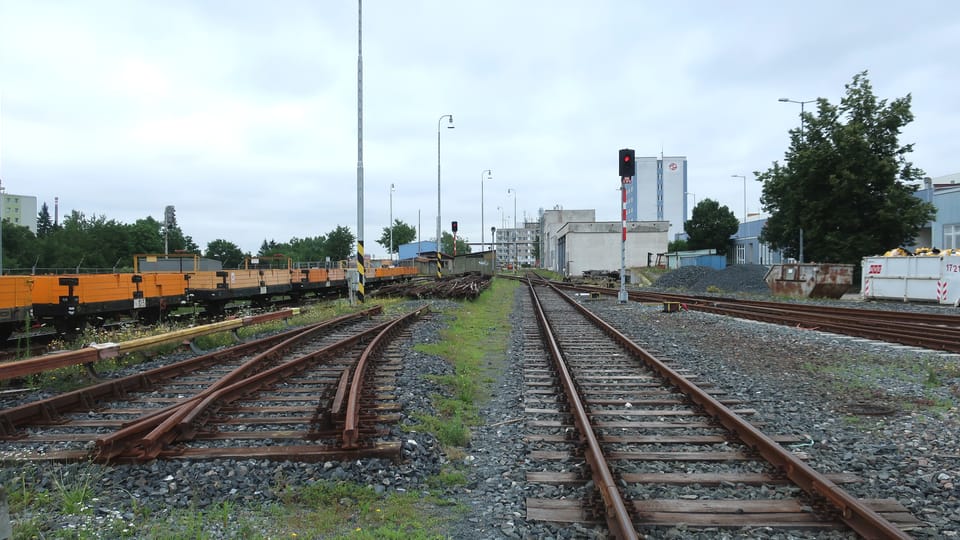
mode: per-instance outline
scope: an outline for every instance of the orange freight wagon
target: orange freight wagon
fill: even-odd
[[[185,301],[185,280],[183,274],[173,273],[115,273],[111,274],[79,274],[34,276],[33,304],[34,316],[39,320],[52,320],[58,331],[65,332],[82,328],[88,322],[97,323],[109,318],[132,317],[155,321],[167,310]]]
[[[6,340],[14,331],[23,329],[30,319],[30,313],[32,302],[32,289],[34,276],[0,276],[0,340]]]

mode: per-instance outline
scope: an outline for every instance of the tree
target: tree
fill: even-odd
[[[16,224],[4,219],[2,226],[2,254],[3,272],[9,272],[13,270],[22,270],[31,268],[36,263],[39,252],[39,246],[33,233],[28,227]]]
[[[691,219],[685,222],[684,228],[688,235],[687,247],[691,250],[708,249],[715,249],[718,254],[725,255],[731,246],[731,236],[737,232],[740,223],[732,211],[726,206],[720,206],[718,202],[707,198],[700,201],[693,209]]]
[[[155,254],[164,253],[163,224],[149,216],[145,218],[139,219],[133,224],[129,226],[131,237],[131,248],[134,254]]]
[[[38,213],[37,222],[37,232],[36,234],[37,238],[43,238],[52,232],[54,227],[49,210],[48,205],[44,202],[41,207],[41,211]]]
[[[454,243],[452,234],[445,231],[443,231],[441,245],[442,247],[441,252],[451,255],[455,253],[461,255],[471,253],[471,248],[467,243],[467,239],[463,237],[458,237],[456,241],[456,249],[454,252]]]
[[[355,237],[348,227],[339,226],[328,234],[326,240],[326,255],[330,257],[332,261],[347,260],[355,256],[355,253],[353,249]]]
[[[221,261],[223,268],[238,268],[243,263],[244,255],[237,245],[226,240],[221,239],[217,239],[208,243],[207,248],[204,254],[204,257]]]
[[[671,253],[681,251],[686,251],[688,248],[688,244],[687,240],[681,239],[668,242],[667,251]]]
[[[384,247],[390,253],[394,253],[398,252],[398,246],[412,242],[416,237],[416,229],[412,226],[407,224],[399,219],[395,219],[392,228],[393,232],[392,245],[391,251],[391,227],[386,227],[382,229],[382,234],[377,243]]]
[[[905,158],[912,150],[913,144],[900,145],[898,139],[901,129],[913,120],[910,95],[889,102],[876,99],[865,70],[854,77],[839,105],[832,105],[824,98],[819,99],[816,113],[805,113],[801,121],[802,130],[791,130],[791,144],[785,155],[785,166],[775,162],[771,168],[756,175],[763,182],[762,205],[771,214],[759,239],[791,257],[798,257],[802,232],[806,259],[821,262],[859,262],[862,257],[883,252],[893,247],[911,243],[921,228],[935,217],[935,207],[913,196],[918,186],[906,183],[921,181],[924,173]]]

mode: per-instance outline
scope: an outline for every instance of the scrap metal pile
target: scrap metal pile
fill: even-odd
[[[416,299],[432,298],[445,299],[467,299],[474,300],[490,285],[492,276],[475,273],[469,273],[461,275],[446,277],[440,279],[420,278],[382,287],[377,290],[375,296],[401,296]]]

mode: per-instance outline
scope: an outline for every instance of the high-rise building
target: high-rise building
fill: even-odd
[[[0,191],[0,204],[2,204],[2,218],[6,221],[18,225],[28,227],[35,235],[37,232],[37,198],[33,196],[20,195],[7,193]]]
[[[631,221],[666,221],[670,223],[669,237],[674,238],[684,231],[684,224],[687,214],[687,160],[685,156],[646,157],[637,156],[636,161],[636,175],[626,187],[626,220]]]

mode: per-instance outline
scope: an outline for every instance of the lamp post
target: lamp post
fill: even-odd
[[[817,100],[794,100],[787,98],[779,98],[778,101],[781,102],[795,103],[801,105],[801,132],[800,130],[801,139],[805,139],[804,134],[804,125],[805,121],[804,116],[804,105],[808,103],[812,103]]]
[[[438,120],[437,139],[437,147],[438,191],[436,231],[437,265],[437,277],[440,278],[441,226],[441,178],[440,141],[441,125],[444,118],[448,118],[448,129],[453,129],[453,118],[452,114],[441,115]]]
[[[745,223],[747,219],[746,200],[746,179],[745,175],[740,175],[734,174],[730,177],[741,178],[743,181],[743,222]]]
[[[492,170],[488,169],[481,172],[481,252],[485,251],[484,250],[484,233],[485,235],[484,226],[484,181],[485,177],[488,179],[492,179]]]
[[[516,272],[518,269],[519,258],[518,247],[518,240],[517,217],[517,194],[516,190],[512,188],[508,188],[508,194],[512,194],[514,199],[514,226],[513,237],[514,241],[513,245],[515,262],[514,269]]]
[[[804,107],[805,104],[814,102],[817,100],[794,100],[787,98],[779,98],[778,101],[792,103],[796,103],[801,105],[801,129],[800,133],[802,141],[805,141],[804,126],[805,122]],[[803,264],[803,251],[804,245],[803,234],[803,228],[801,227],[799,231],[799,262]]]
[[[390,233],[390,245],[389,256],[392,265],[393,263],[393,227],[392,200],[395,187],[394,183],[391,183],[390,190],[390,202],[389,206],[390,210],[389,229]]]

